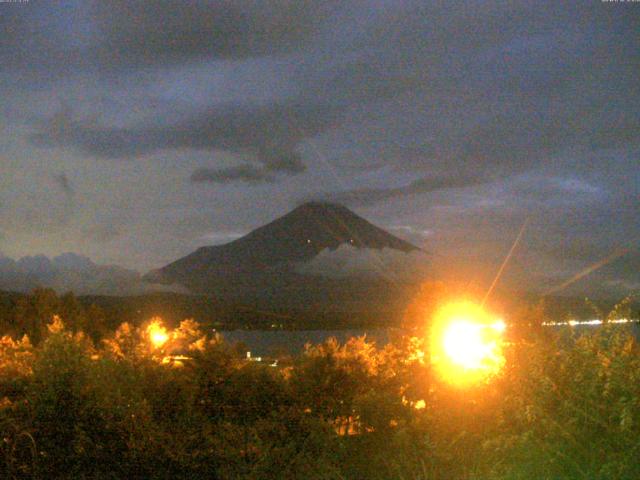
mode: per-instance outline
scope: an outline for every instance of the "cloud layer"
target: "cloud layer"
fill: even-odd
[[[0,255],[0,290],[27,292],[39,287],[51,288],[60,293],[71,291],[79,295],[137,295],[157,291],[171,291],[186,293],[187,289],[177,286],[167,286],[151,284],[142,281],[139,273],[121,267],[97,265],[88,258],[73,254],[67,253],[51,259],[43,255],[23,257],[16,261]]]
[[[296,270],[300,273],[311,275],[317,275],[332,278],[365,277],[383,279],[396,283],[424,281],[430,274],[430,260],[428,255],[421,251],[415,251],[407,253],[397,250],[387,248],[379,249],[358,248],[344,244],[334,250],[326,249],[322,251],[315,257],[311,261],[297,265]]]

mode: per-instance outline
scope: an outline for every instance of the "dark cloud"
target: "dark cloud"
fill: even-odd
[[[332,0],[310,0],[265,2],[250,0],[233,1],[221,0],[183,2],[106,0],[94,1],[89,0],[36,4],[4,5],[0,23],[5,48],[0,50],[0,58],[4,64],[19,68],[64,72],[83,70],[128,70],[155,65],[179,64],[204,58],[238,59],[286,52],[310,42],[324,21],[331,16],[339,2]]]
[[[68,177],[65,173],[59,173],[52,176],[55,182],[64,193],[69,196],[73,196],[75,194],[75,190],[71,182]]]
[[[543,2],[534,6],[487,3],[453,11],[409,1],[410,8],[394,12],[388,22],[370,30],[361,44],[362,50],[329,71],[307,71],[307,93],[323,96],[358,109],[377,100],[386,102],[368,115],[369,124],[359,132],[364,142],[380,145],[365,157],[355,156],[351,163],[379,168],[382,163],[421,176],[446,176],[452,170],[466,177],[497,180],[533,170],[550,170],[584,174],[609,175],[608,161],[588,162],[584,157],[637,148],[640,143],[640,97],[633,72],[640,67],[640,48],[632,33],[639,22],[627,10],[615,11],[589,7],[581,10],[578,18],[570,11],[555,4]],[[344,202],[363,204],[412,193],[433,191],[427,184],[400,188],[365,188],[344,193]],[[385,155],[389,145],[401,143],[402,135],[420,140],[422,153],[409,159],[398,147],[392,155]],[[375,120],[385,117],[394,121],[386,124]]]
[[[224,0],[185,2],[156,2],[132,3],[125,0],[95,1],[92,6],[92,14],[99,32],[99,51],[111,64],[134,63],[149,63],[194,57],[239,58],[271,54],[297,48],[307,41],[338,4],[335,0],[310,0],[265,2],[261,1],[228,1]]]
[[[132,158],[170,150],[223,150],[252,155],[269,170],[292,174],[304,171],[304,163],[295,146],[340,124],[337,119],[371,104],[404,96],[414,103],[413,116],[387,105],[380,115],[408,123],[419,121],[429,155],[418,158],[412,165],[416,177],[455,170],[478,175],[506,176],[558,161],[556,157],[571,148],[598,150],[628,147],[639,143],[638,98],[629,101],[629,89],[635,88],[633,69],[640,64],[640,55],[629,38],[635,21],[626,14],[584,7],[578,22],[570,11],[548,1],[538,6],[485,4],[453,10],[408,0],[394,9],[366,4],[339,7],[331,2],[286,2],[279,4],[208,2],[192,5],[152,3],[143,7],[122,2],[101,3],[90,7],[94,39],[115,57],[109,62],[135,66],[126,59],[163,58],[200,56],[244,58],[246,52],[262,56],[274,51],[251,50],[250,45],[286,45],[289,33],[282,33],[276,23],[292,34],[294,48],[280,68],[283,81],[289,77],[295,86],[293,98],[283,98],[266,105],[221,104],[191,108],[160,126],[144,120],[118,127],[76,120],[65,110],[47,121],[31,137],[39,145],[70,147],[85,155],[106,158]],[[386,198],[384,193],[365,190],[360,196]],[[405,160],[400,155],[384,161],[401,167]],[[220,41],[212,41],[205,33],[220,30]],[[313,46],[300,41],[301,36],[314,35]],[[244,165],[230,172],[242,181]],[[366,142],[374,133],[361,128],[360,134]],[[274,42],[260,37],[264,26]],[[389,196],[397,197],[402,192],[391,187]],[[213,64],[210,72],[201,74],[204,80],[216,71]],[[301,27],[311,22],[313,34]],[[156,27],[166,17],[164,29]]]
[[[274,182],[274,177],[266,169],[257,167],[251,164],[243,164],[237,166],[219,169],[208,169],[204,168],[196,170],[190,177],[191,182],[196,183],[218,183],[223,184],[238,181],[243,181],[249,183]]]
[[[446,176],[430,177],[418,179],[404,186],[388,188],[366,188],[356,189],[329,194],[321,197],[322,200],[328,200],[353,206],[361,206],[370,205],[387,200],[414,194],[426,193],[446,189],[466,187],[482,183],[487,180],[481,177],[460,175],[454,176]],[[306,197],[303,201],[309,200]]]
[[[107,159],[130,159],[169,150],[202,150],[207,151],[224,150],[240,154],[250,154],[270,172],[280,172],[291,175],[303,172],[305,167],[295,148],[305,138],[319,133],[337,122],[340,112],[316,106],[287,104],[263,107],[222,106],[189,116],[178,123],[167,126],[141,125],[128,128],[116,128],[75,120],[68,109],[63,109],[44,122],[40,122],[37,129],[30,137],[32,143],[40,147],[58,147],[69,148],[89,156]],[[223,176],[245,179],[249,176],[255,177],[258,170],[254,168],[252,175],[245,165],[227,171]]]

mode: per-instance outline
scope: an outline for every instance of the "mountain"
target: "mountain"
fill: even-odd
[[[74,253],[65,253],[53,258],[42,255],[26,256],[16,260],[0,255],[0,290],[19,292],[28,292],[38,287],[52,288],[60,293],[71,291],[79,295],[88,294],[111,295],[128,295],[141,294],[158,290],[173,290],[184,291],[184,288],[170,287],[163,285],[153,285],[148,282],[142,282],[139,272],[112,265],[100,265],[96,264],[88,258]]]
[[[301,302],[320,301],[339,302],[350,298],[344,293],[369,295],[372,287],[382,287],[386,282],[384,276],[364,283],[361,279],[345,278],[338,282],[332,279],[301,273],[297,267],[311,261],[323,252],[341,249],[388,251],[405,253],[418,252],[417,247],[386,232],[341,205],[321,202],[310,202],[299,206],[287,214],[251,232],[245,236],[223,245],[203,247],[188,255],[146,275],[145,279],[152,282],[169,284],[178,283],[197,293],[209,293],[215,296],[241,298],[253,300],[268,298],[281,301],[297,297]]]

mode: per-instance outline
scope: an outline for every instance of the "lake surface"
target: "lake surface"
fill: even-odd
[[[305,343],[319,344],[332,337],[343,343],[350,338],[366,335],[368,341],[373,341],[379,346],[383,346],[389,343],[389,329],[368,329],[328,330],[304,330],[296,331],[274,330],[243,330],[219,331],[228,343],[244,342],[253,356],[269,356],[279,353],[286,353],[294,355],[303,352]]]
[[[332,337],[343,343],[350,338],[366,335],[367,339],[376,343],[379,348],[389,343],[391,337],[390,333],[398,329],[373,328],[371,329],[322,330],[301,330],[297,331],[277,330],[240,330],[218,331],[222,334],[226,341],[232,344],[238,342],[244,343],[253,356],[268,356],[285,353],[296,355],[304,351],[305,343],[319,344]],[[545,325],[549,328],[558,329],[565,329],[569,332],[573,330],[578,334],[594,332],[600,325],[587,321],[571,325],[567,322],[561,322]],[[636,337],[640,339],[640,326],[637,321],[633,320],[621,327],[629,328]]]

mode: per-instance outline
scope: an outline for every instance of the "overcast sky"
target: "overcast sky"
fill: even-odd
[[[223,243],[283,214],[307,198],[342,201],[363,217],[426,249],[441,268],[459,275],[466,269],[495,272],[526,218],[530,220],[510,270],[511,281],[552,287],[624,247],[631,251],[588,280],[627,291],[640,289],[640,3],[611,3],[598,0],[515,2],[428,2],[424,0],[265,0],[141,2],[114,1],[30,2],[0,4],[0,251],[9,257],[70,251],[142,271],[162,265],[207,244]]]

